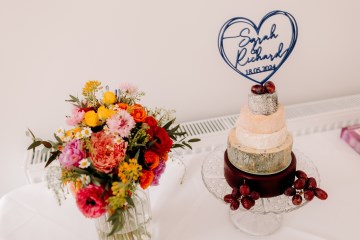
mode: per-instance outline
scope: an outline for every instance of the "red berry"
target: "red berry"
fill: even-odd
[[[297,193],[296,192],[295,188],[291,187],[287,187],[289,188],[285,189],[284,194],[287,196],[293,196]]]
[[[238,188],[233,188],[231,195],[235,198],[236,198],[236,199],[240,197],[240,193]]]
[[[323,190],[319,188],[315,188],[315,196],[322,200],[326,200],[328,196],[326,192]]]
[[[239,187],[240,194],[243,196],[248,196],[250,193],[250,187],[248,186],[249,185],[243,184]]]
[[[296,177],[299,178],[303,178],[307,179],[308,178],[306,173],[300,170],[297,170],[295,173]]]
[[[304,186],[308,189],[315,189],[317,187],[317,183],[315,179],[316,178],[311,177],[309,178],[308,178],[306,182],[306,186]]]
[[[238,209],[240,204],[240,202],[236,199],[234,199],[230,204],[230,206],[231,210],[235,210],[234,211]]]
[[[248,210],[255,205],[255,201],[251,198],[248,196],[246,196],[241,199],[241,203],[244,208]]]
[[[260,194],[258,192],[254,191],[252,191],[249,196],[251,197],[249,198],[252,198],[254,200],[258,200],[260,198]]]
[[[230,202],[234,201],[234,197],[230,194],[228,194],[224,196],[224,201],[227,203],[232,203]]]
[[[295,205],[300,205],[302,201],[302,199],[301,195],[297,194],[295,194],[292,198],[292,203]]]
[[[304,192],[304,199],[308,201],[311,201],[314,197],[315,195],[314,190],[310,189],[306,190]]]
[[[270,93],[270,94],[275,92],[275,84],[271,81],[267,81],[264,85],[265,88],[268,93]]]
[[[304,189],[306,183],[306,179],[304,178],[297,178],[299,179],[295,180],[294,184],[293,184],[295,189]]]
[[[251,88],[251,92],[255,94],[264,94],[266,91],[265,87],[261,85],[253,85]]]

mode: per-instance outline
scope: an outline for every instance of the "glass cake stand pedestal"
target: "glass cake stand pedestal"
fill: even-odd
[[[261,236],[270,235],[281,227],[283,223],[283,214],[297,209],[304,206],[308,202],[303,199],[302,204],[296,206],[292,204],[292,198],[284,195],[270,198],[261,198],[255,201],[255,205],[249,210],[244,209],[240,204],[239,209],[235,211],[231,210],[229,204],[230,218],[235,227],[248,234]],[[227,183],[224,177],[224,152],[227,147],[218,147],[208,154],[204,160],[202,167],[202,178],[205,185],[209,192],[215,197],[226,204],[223,199],[225,195],[232,193],[232,188]],[[316,167],[311,160],[298,150],[294,149],[293,151],[297,160],[297,169],[305,171],[309,177],[314,177],[319,185],[320,183],[320,177]]]

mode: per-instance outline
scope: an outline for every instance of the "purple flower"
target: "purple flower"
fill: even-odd
[[[166,166],[165,162],[164,160],[160,160],[159,165],[153,170],[154,176],[154,178],[151,185],[154,186],[155,186],[159,185],[159,181],[161,176],[165,170]]]
[[[85,154],[83,150],[82,143],[80,140],[74,139],[75,140],[71,140],[64,148],[62,152],[59,157],[59,160],[61,164],[64,168],[69,168],[72,166],[77,166],[79,161],[80,161],[84,158]]]

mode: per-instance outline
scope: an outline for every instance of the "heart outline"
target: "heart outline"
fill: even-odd
[[[218,48],[223,59],[231,68],[244,77],[252,81],[262,85],[266,82],[276,73],[291,54],[295,45],[297,41],[298,34],[298,30],[297,23],[294,17],[290,13],[283,11],[279,10],[275,10],[265,15],[261,20],[257,27],[254,22],[247,18],[241,17],[236,17],[229,20],[223,25],[219,33],[218,40]],[[258,81],[250,77],[242,72],[233,65],[230,61],[226,55],[223,45],[224,35],[227,29],[234,23],[243,22],[252,26],[258,36],[263,23],[271,17],[279,14],[281,15],[285,15],[290,21],[291,26],[292,30],[292,35],[289,47],[287,52],[285,56],[281,60],[274,70],[261,81]]]

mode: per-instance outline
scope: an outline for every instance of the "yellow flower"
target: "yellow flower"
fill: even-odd
[[[141,174],[142,166],[138,164],[136,159],[134,158],[129,160],[129,163],[125,162],[124,162],[119,166],[118,171],[118,175],[121,180],[121,182],[125,184],[129,182],[127,181],[137,181]]]
[[[91,127],[95,127],[99,125],[100,123],[98,115],[95,111],[91,110],[87,112],[86,112],[84,116],[84,118],[85,124]]]
[[[98,115],[98,116],[101,120],[105,120],[114,114],[115,114],[115,111],[108,109],[103,106],[100,106],[97,111]]]
[[[116,97],[114,93],[110,91],[106,91],[108,92],[105,92],[103,96],[103,100],[104,104],[108,105],[111,104],[112,104],[116,102]]]
[[[96,80],[91,80],[86,82],[84,87],[83,90],[83,94],[85,97],[90,95],[92,93],[97,92],[100,88],[101,90],[101,82],[100,82]]]

